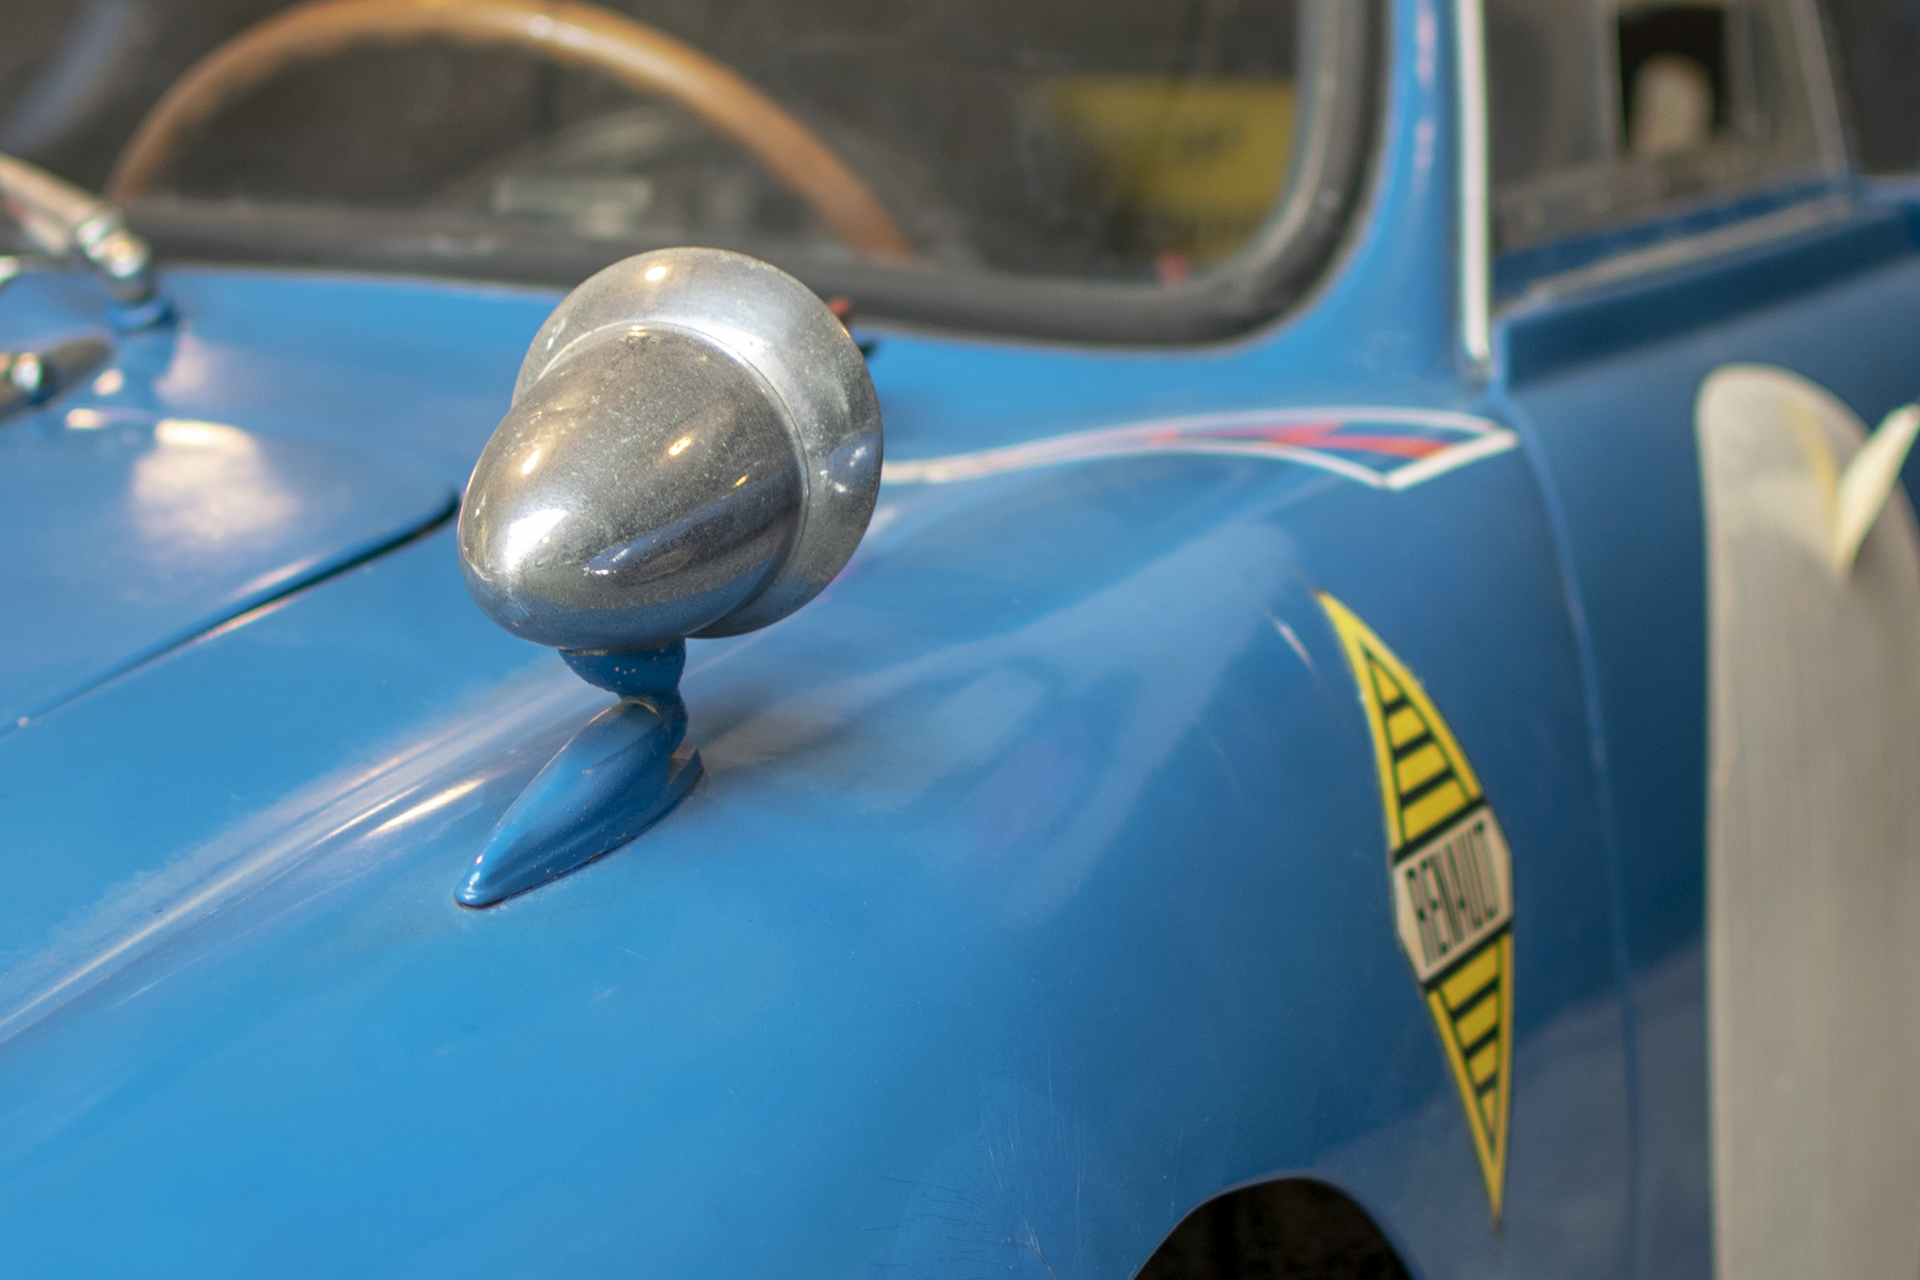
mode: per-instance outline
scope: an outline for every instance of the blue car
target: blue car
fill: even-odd
[[[1913,1277],[1920,1262],[1920,463],[1920,189],[1861,102],[1894,100],[1911,11],[1808,0],[617,0],[79,0],[10,10],[0,70],[0,659],[0,1275],[19,1276],[1029,1277],[1036,1280]]]

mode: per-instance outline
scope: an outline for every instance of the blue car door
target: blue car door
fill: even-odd
[[[1578,604],[1623,911],[1619,934],[1633,1062],[1636,1253],[1642,1275],[1910,1275],[1920,1252],[1912,1208],[1920,1125],[1911,1096],[1920,1013],[1904,979],[1919,971],[1920,888],[1910,787],[1920,616],[1912,511],[1899,486],[1883,504],[1853,461],[1865,431],[1920,389],[1920,271],[1913,210],[1849,183],[1816,15],[1799,2],[1589,7],[1573,22],[1565,6],[1502,0],[1488,10],[1495,316],[1488,351],[1496,394],[1535,453]],[[1841,529],[1851,500],[1865,533],[1851,550]]]

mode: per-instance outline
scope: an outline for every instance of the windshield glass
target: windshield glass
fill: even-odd
[[[660,245],[694,243],[740,249],[802,271],[852,265],[938,276],[1179,286],[1240,268],[1275,222],[1295,173],[1305,119],[1295,87],[1315,33],[1308,0],[619,0],[604,6],[513,0],[330,0],[297,8],[256,0],[75,0],[15,11],[0,57],[0,148],[123,201],[164,252],[376,265],[567,283],[597,264]]]

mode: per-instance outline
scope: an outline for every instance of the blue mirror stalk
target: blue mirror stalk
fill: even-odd
[[[685,661],[685,642],[678,641],[648,651],[620,654],[561,653],[570,667],[586,681],[620,695],[621,700],[586,724],[533,779],[492,831],[455,898],[464,906],[485,907],[558,877],[636,838],[686,797],[703,770],[698,751],[684,741],[688,716],[677,687]]]

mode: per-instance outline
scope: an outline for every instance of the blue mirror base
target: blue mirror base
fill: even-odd
[[[559,655],[575,673],[590,684],[613,692],[623,698],[678,698],[678,685],[686,661],[686,647],[683,639],[656,648],[629,652],[589,652],[561,650]]]
[[[682,800],[703,772],[698,751],[684,741],[686,708],[677,695],[665,698],[626,698],[599,714],[575,735],[535,777],[493,829],[455,898],[462,906],[485,907],[558,878],[633,840]]]

